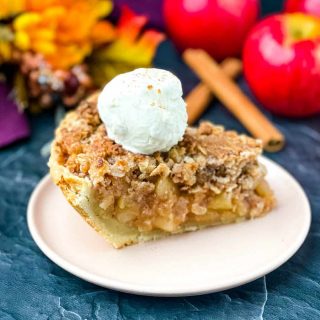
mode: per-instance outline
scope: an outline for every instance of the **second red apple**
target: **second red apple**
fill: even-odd
[[[271,111],[278,114],[292,117],[307,116],[320,112],[320,19],[313,16],[300,13],[269,16],[254,27],[247,39],[244,47],[243,58],[244,73],[251,90],[262,104]]]
[[[315,15],[319,17],[320,17],[320,0],[287,0],[285,4],[285,11],[288,12],[301,12]]]
[[[221,60],[229,56],[236,56],[240,55],[244,40],[248,32],[256,21],[259,13],[259,0],[164,0],[164,16],[167,28],[171,37],[179,49],[183,50],[187,48],[200,48],[205,50],[215,58]]]

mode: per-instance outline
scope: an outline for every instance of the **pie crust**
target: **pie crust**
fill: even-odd
[[[87,222],[116,248],[132,244],[159,238],[188,231],[192,231],[215,225],[233,223],[262,216],[274,207],[275,201],[273,193],[265,180],[266,168],[257,160],[262,150],[260,141],[232,131],[225,131],[223,127],[204,122],[197,128],[188,127],[182,140],[168,152],[145,155],[131,153],[109,139],[104,125],[101,121],[97,109],[97,93],[81,103],[77,109],[68,113],[57,129],[55,139],[52,145],[49,163],[50,172],[54,182],[60,187],[69,203],[78,211]]]

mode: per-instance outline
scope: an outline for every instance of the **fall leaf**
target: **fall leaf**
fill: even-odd
[[[99,88],[111,79],[118,74],[132,70],[139,67],[148,67],[152,64],[152,60],[159,44],[166,37],[161,33],[154,30],[141,31],[147,22],[147,18],[145,16],[137,15],[127,7],[123,7],[120,19],[116,31],[116,35],[115,39],[111,44],[94,51],[89,60],[90,72],[95,83]]]

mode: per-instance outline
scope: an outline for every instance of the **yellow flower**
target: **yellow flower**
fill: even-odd
[[[25,5],[26,0],[1,0],[0,9],[0,20],[8,17],[13,16],[25,10]]]
[[[13,23],[13,27],[15,31],[15,44],[18,49],[23,50],[30,50],[42,54],[53,67],[65,69],[82,62],[85,57],[91,53],[94,46],[109,42],[114,39],[115,33],[113,26],[108,21],[100,21],[101,18],[110,13],[112,8],[112,4],[110,0],[27,0],[26,6],[28,11],[16,17]]]

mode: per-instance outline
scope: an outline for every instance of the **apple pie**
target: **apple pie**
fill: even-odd
[[[265,179],[266,169],[257,159],[262,150],[260,141],[232,131],[225,131],[223,127],[204,122],[197,128],[188,126],[182,140],[167,152],[157,152],[151,155],[136,154],[128,151],[108,138],[107,129],[100,119],[97,109],[97,95],[82,102],[76,110],[68,113],[56,131],[56,136],[53,143],[49,162],[50,172],[55,183],[59,186],[70,203],[88,223],[116,248],[150,240],[216,225],[233,223],[262,216],[273,208],[275,201],[274,195]]]

